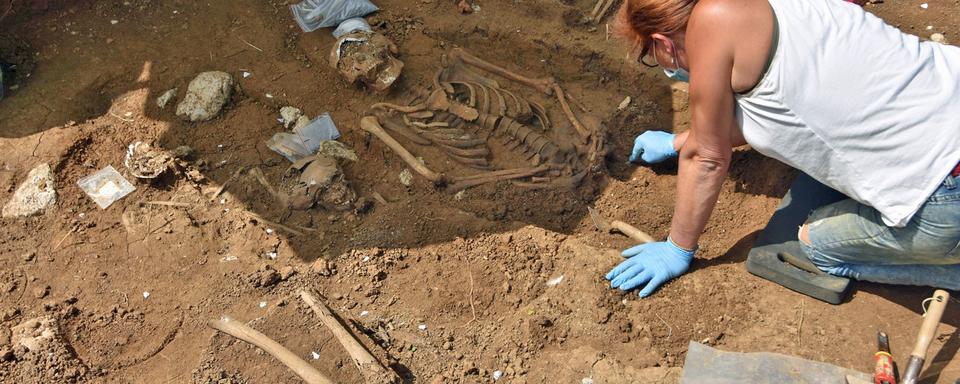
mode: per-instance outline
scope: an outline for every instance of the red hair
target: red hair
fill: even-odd
[[[655,33],[669,35],[685,30],[692,10],[698,0],[625,0],[617,13],[614,26],[616,35],[628,41],[631,45],[630,54],[640,59],[651,47],[652,40],[650,36]]]

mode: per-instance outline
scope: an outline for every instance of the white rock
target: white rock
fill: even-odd
[[[919,5],[923,9],[928,9],[928,3],[923,3]]]
[[[586,377],[588,378],[584,378],[581,380],[581,384],[594,384],[594,382],[592,378]]]
[[[54,181],[51,172],[50,166],[44,163],[37,166],[29,172],[25,181],[19,186],[10,200],[2,207],[2,217],[6,218],[15,217],[25,217],[39,214],[51,207],[56,203],[57,195],[54,185]]]
[[[631,96],[626,96],[623,100],[618,106],[618,111],[622,111],[627,108],[630,104],[632,100]]]
[[[947,44],[946,36],[940,33],[935,33],[930,36],[930,40],[934,42],[943,44]]]
[[[564,275],[560,275],[560,276],[551,279],[546,282],[546,285],[549,287],[555,286],[560,284],[563,280],[564,279]]]
[[[157,105],[160,109],[164,109],[168,103],[176,97],[177,89],[176,87],[165,92],[159,96],[156,100]]]
[[[46,345],[56,339],[59,333],[59,328],[56,320],[50,317],[42,317],[24,321],[20,324],[11,328],[11,340],[14,346],[22,346],[31,351],[39,351]]]
[[[287,106],[280,109],[281,123],[287,128],[289,128],[303,115],[301,110],[295,107]]]
[[[413,177],[412,173],[408,168],[404,168],[400,173],[399,175],[399,179],[401,183],[405,186],[411,186]]]
[[[494,381],[496,381],[502,378],[504,374],[502,371],[498,370],[496,370],[495,372],[494,370],[492,377]]]
[[[177,107],[177,116],[193,122],[210,120],[216,116],[227,102],[233,90],[233,79],[228,73],[217,71],[201,73],[190,82],[186,95]]]

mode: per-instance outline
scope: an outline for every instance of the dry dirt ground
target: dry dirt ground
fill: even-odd
[[[60,195],[55,207],[38,217],[0,220],[0,382],[287,383],[299,379],[262,351],[207,328],[206,322],[226,314],[244,321],[284,345],[339,382],[354,383],[361,380],[347,353],[294,294],[302,287],[317,290],[371,350],[411,382],[492,382],[496,370],[507,383],[556,383],[672,383],[678,379],[689,340],[703,342],[725,350],[779,352],[865,371],[869,370],[878,329],[890,334],[896,359],[905,362],[920,323],[921,301],[930,289],[859,284],[847,303],[831,306],[749,275],[743,264],[749,246],[778,203],[795,172],[746,148],[739,150],[692,270],[647,299],[609,289],[601,276],[620,260],[614,251],[632,245],[627,238],[593,231],[586,207],[633,223],[657,237],[667,234],[674,199],[676,166],[637,167],[624,164],[633,137],[646,129],[685,130],[689,122],[684,89],[666,82],[662,74],[624,61],[624,46],[608,35],[608,26],[577,23],[594,5],[586,0],[478,0],[479,11],[464,16],[450,0],[382,0],[370,24],[397,42],[407,69],[390,94],[374,94],[344,82],[326,63],[333,39],[326,29],[304,35],[293,23],[283,1],[231,0],[188,1],[116,0],[89,2],[50,1],[46,12],[19,9],[1,21],[2,49],[23,60],[16,90],[0,103],[0,201],[6,201],[33,166],[49,163]],[[576,191],[525,190],[509,183],[479,187],[455,198],[416,176],[409,188],[398,181],[404,164],[379,141],[361,132],[357,121],[372,102],[399,99],[402,90],[428,82],[442,54],[455,46],[533,77],[553,76],[606,126],[610,151],[605,168],[593,173]],[[233,179],[218,199],[209,199],[239,167],[260,167],[269,180],[279,180],[287,162],[264,146],[267,138],[285,129],[276,122],[280,106],[296,105],[312,116],[329,111],[360,161],[344,165],[346,174],[357,193],[375,203],[359,212],[283,212],[250,176]],[[206,183],[170,176],[151,184],[138,183],[136,192],[102,211],[76,187],[76,180],[110,164],[121,170],[126,145],[136,141],[152,142],[166,149],[191,145]],[[239,82],[239,89],[218,119],[186,124],[153,100],[207,70],[227,71]],[[960,42],[960,1],[914,0],[867,5],[865,9],[924,39],[935,31]],[[952,301],[930,351],[926,383],[953,383],[960,375],[960,302]],[[11,345],[11,328],[34,318],[53,318],[45,349],[36,354]],[[454,167],[422,147],[427,162],[448,171]],[[301,232],[298,236],[267,222],[280,222]],[[634,100],[624,111],[616,109],[626,95]],[[181,206],[150,205],[150,201],[175,201]]]

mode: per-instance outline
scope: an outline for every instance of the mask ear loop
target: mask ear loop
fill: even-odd
[[[681,69],[679,64],[679,60],[677,54],[677,47],[674,41],[671,40],[672,49],[671,50],[672,55],[671,58],[671,64],[677,68],[675,70],[679,71]]]

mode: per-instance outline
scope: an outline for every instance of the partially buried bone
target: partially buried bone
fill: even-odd
[[[361,129],[375,135],[406,162],[408,166],[422,176],[435,183],[441,183],[445,179],[443,175],[437,173],[429,169],[383,129],[377,119],[372,116],[366,116],[360,120]]]
[[[349,185],[335,158],[319,154],[312,157],[301,159],[291,165],[285,174],[281,182],[282,195],[286,195],[290,209],[305,210],[318,205],[326,209],[343,211],[351,208],[356,200],[356,194]]]
[[[557,98],[565,115],[580,135],[583,140],[589,137],[593,133],[583,126],[567,103],[569,97],[555,81],[553,78],[533,79],[511,71],[481,59],[466,52],[459,48],[454,48],[449,56],[453,66],[458,61],[486,71],[488,72],[531,87],[540,91],[548,95],[556,95]]]
[[[338,70],[351,84],[358,81],[376,91],[383,91],[390,87],[399,76],[404,66],[403,62],[395,58],[398,49],[394,43],[379,33],[363,31],[358,31],[341,36],[333,46],[330,56],[330,66]]]

